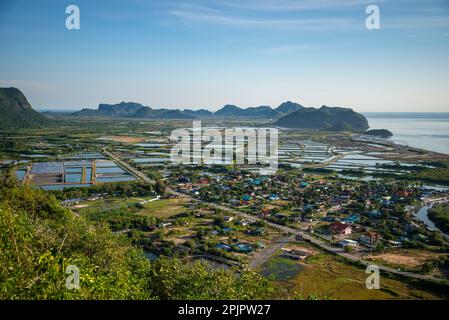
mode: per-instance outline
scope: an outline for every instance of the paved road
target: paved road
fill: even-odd
[[[139,179],[145,182],[152,183],[155,181],[151,179],[145,175],[145,174],[129,165],[129,164],[122,160],[117,156],[106,149],[101,150],[105,155],[109,157],[122,167],[124,169],[135,176]]]
[[[323,168],[327,166],[336,162],[341,159],[346,155],[344,154],[339,154],[333,157],[329,160],[323,162],[315,163],[304,164],[303,167],[304,168]]]
[[[301,231],[288,227],[271,222],[265,221],[267,225],[284,233],[302,237],[305,241],[309,242],[325,250],[334,254],[345,258],[353,262],[359,263],[365,266],[372,265],[373,263],[364,260],[350,253],[344,252],[342,248],[336,248]],[[241,217],[251,222],[263,221],[264,219],[235,210],[220,204],[208,202],[192,197],[187,194],[178,192],[168,188],[166,190],[167,193],[182,197],[186,197],[192,200],[221,210],[225,212],[228,212]],[[145,182],[154,183],[154,180],[150,179],[143,173],[132,167],[114,154],[103,148],[103,153],[111,158],[126,170]],[[401,276],[422,280],[440,281],[444,279],[403,271],[380,265],[377,265],[380,271],[382,271]]]
[[[425,199],[424,201],[424,205],[427,205],[437,203],[444,203],[448,201],[449,201],[449,196],[445,196],[447,197],[443,197],[432,199],[433,198]]]
[[[255,255],[251,260],[249,264],[249,267],[254,269],[261,265],[267,261],[279,250],[288,242],[291,242],[295,240],[291,237],[287,238],[285,238],[278,241],[274,243],[274,245],[268,247],[262,250],[258,251]]]

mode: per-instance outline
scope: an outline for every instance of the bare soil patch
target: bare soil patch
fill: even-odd
[[[382,260],[390,264],[397,265],[401,265],[411,267],[419,267],[427,262],[439,258],[437,253],[421,251],[413,250],[405,250],[403,251],[397,251],[385,253],[369,255],[365,258],[370,259]]]
[[[130,144],[142,142],[146,139],[144,137],[126,136],[105,136],[107,137],[102,137],[101,139],[118,142],[122,143],[126,143]]]

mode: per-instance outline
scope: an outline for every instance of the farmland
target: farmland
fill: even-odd
[[[99,225],[105,225],[118,236],[122,237],[154,259],[164,256],[177,257],[188,263],[201,260],[216,268],[236,266],[242,269],[254,264],[259,272],[277,285],[279,297],[292,298],[314,295],[334,299],[377,298],[382,299],[443,298],[441,291],[409,279],[385,277],[382,290],[370,291],[364,287],[365,271],[319,247],[311,247],[300,239],[292,242],[292,236],[266,223],[289,227],[308,234],[336,248],[340,247],[355,257],[385,266],[443,279],[447,277],[447,239],[437,230],[431,230],[415,215],[423,200],[447,196],[449,188],[416,178],[425,172],[442,169],[446,160],[445,156],[426,154],[390,144],[380,144],[346,133],[332,135],[321,132],[281,131],[279,153],[279,168],[274,176],[257,175],[257,167],[248,164],[216,166],[195,165],[177,166],[170,161],[170,151],[174,143],[168,138],[172,129],[189,127],[188,121],[165,121],[161,131],[162,122],[117,119],[81,121],[74,119],[74,123],[57,126],[42,130],[24,130],[17,134],[3,132],[1,154],[5,171],[12,170],[21,184],[39,187],[54,195],[75,213]],[[212,120],[203,124],[208,127],[244,125],[248,126],[261,125],[256,121]],[[348,234],[335,234],[333,226],[344,227]],[[157,184],[146,183],[133,170],[143,174]],[[225,211],[218,207],[235,208],[236,214]],[[120,162],[111,159],[104,150],[114,154]],[[237,213],[248,214],[258,220],[244,218]],[[308,248],[312,253],[300,253]],[[290,244],[283,245],[288,237]]]

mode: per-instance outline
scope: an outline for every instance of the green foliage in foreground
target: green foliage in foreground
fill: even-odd
[[[416,172],[404,175],[403,178],[412,180],[416,180],[433,183],[449,185],[449,161],[440,161],[430,164],[436,167],[434,168],[429,168]]]
[[[435,204],[429,211],[429,218],[434,222],[436,226],[444,232],[449,234],[449,203],[443,203],[441,204]]]
[[[94,224],[62,207],[54,197],[42,191],[2,181],[0,185],[0,299],[256,299],[266,297],[270,290],[267,281],[253,271],[229,270],[212,271],[201,264],[185,264],[178,260],[162,258],[150,263],[141,251],[132,247],[123,239],[112,233],[107,227]],[[80,271],[80,290],[68,290],[65,286],[67,275],[65,271],[68,265],[76,265]]]

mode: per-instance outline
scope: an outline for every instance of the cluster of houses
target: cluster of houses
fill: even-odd
[[[357,241],[346,237],[352,235],[353,229],[353,225],[339,221],[337,221],[329,225],[329,231],[331,235],[336,236],[341,239],[338,243],[339,246],[345,247],[349,246],[354,248],[359,246],[359,244],[369,247],[373,247],[377,245],[381,239],[380,234],[374,231],[370,230],[363,233],[358,237]]]
[[[106,198],[110,195],[107,193],[97,193],[99,194],[94,194],[89,196],[89,197],[80,198],[66,199],[60,202],[64,206],[72,206],[77,205],[83,202],[91,201],[95,201]]]
[[[187,179],[181,180],[178,186],[182,190],[206,201],[223,203],[233,207],[242,207],[254,214],[276,223],[302,224],[306,222],[312,225],[309,230],[313,232],[313,226],[321,221],[329,222],[328,229],[329,235],[340,240],[339,245],[355,247],[359,245],[374,247],[382,240],[385,231],[390,233],[386,242],[391,246],[400,246],[409,233],[414,240],[417,236],[414,232],[420,227],[413,221],[413,216],[403,215],[404,208],[419,200],[424,192],[430,193],[416,185],[402,185],[387,183],[356,181],[351,181],[340,179],[327,179],[298,173],[293,179],[281,174],[268,177],[259,177],[239,172],[234,172],[221,175],[217,177],[201,178],[193,182]],[[391,220],[396,223],[384,223]],[[397,239],[391,240],[391,234]]]
[[[249,243],[239,242],[236,243],[231,245],[221,242],[215,245],[216,250],[217,249],[224,250],[229,252],[232,251],[242,253],[250,253],[255,249],[253,245]]]

